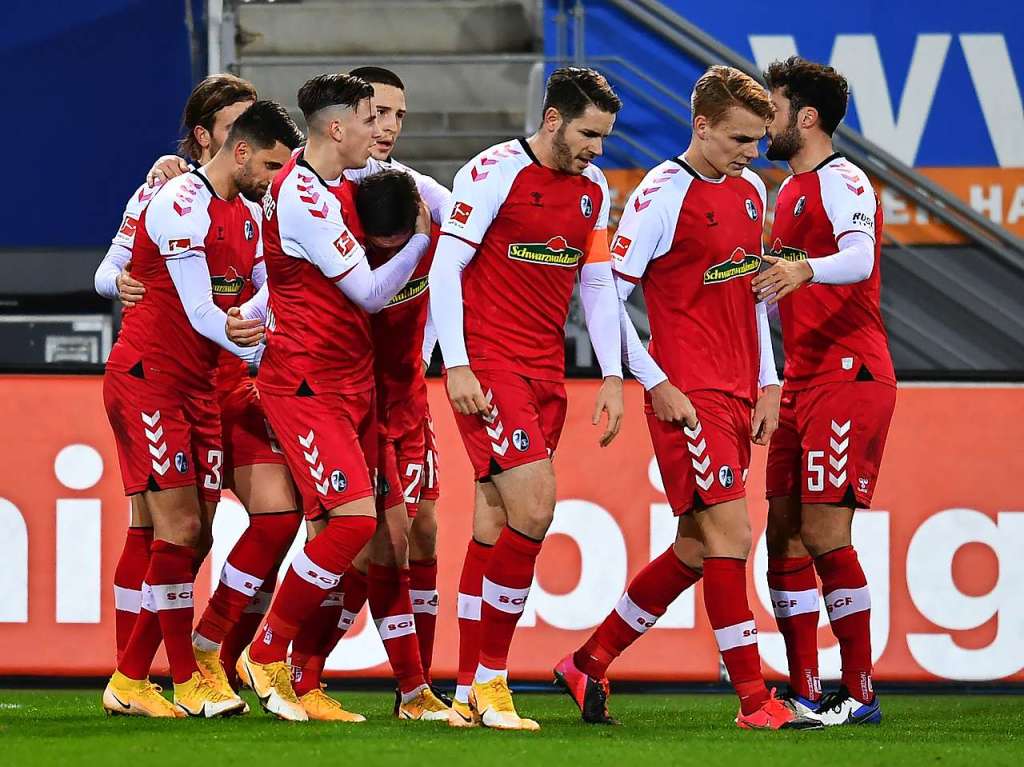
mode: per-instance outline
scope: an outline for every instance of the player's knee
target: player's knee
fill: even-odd
[[[693,537],[677,536],[672,547],[675,555],[681,562],[691,569],[699,572],[703,571],[704,549],[703,543]]]
[[[816,557],[839,548],[850,545],[850,537],[848,533],[842,526],[831,524],[827,518],[819,515],[806,518],[801,525],[800,537],[803,544],[811,555]]]
[[[432,524],[418,524],[419,518],[418,516],[410,529],[409,542],[410,556],[414,559],[432,559],[435,555],[437,530],[436,521]]]
[[[201,521],[197,516],[189,515],[182,515],[170,521],[166,537],[173,542],[185,546],[195,548],[198,554],[205,555],[212,543],[212,535],[207,536],[209,543],[204,538],[204,529]]]

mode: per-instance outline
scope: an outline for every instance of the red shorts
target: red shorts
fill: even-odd
[[[551,457],[557,446],[566,416],[567,398],[563,382],[527,378],[509,372],[486,370],[476,374],[491,408],[488,414],[469,416],[455,413],[456,422],[478,481],[509,469]]]
[[[686,393],[697,413],[698,423],[694,429],[661,421],[654,415],[648,394],[645,400],[645,409],[655,454],[669,502],[675,516],[745,497],[745,482],[751,456],[751,408],[748,402],[724,392],[712,390],[698,390]]]
[[[262,392],[260,398],[266,415],[278,439],[293,478],[302,496],[305,515],[309,519],[318,519],[337,506],[374,495],[371,479],[377,467],[377,433],[373,389],[353,394],[319,393],[312,396],[279,395]]]
[[[424,472],[420,497],[421,500],[437,501],[440,495],[439,472],[439,453],[437,447],[437,441],[429,411],[424,424],[425,453],[424,462]]]
[[[379,467],[378,484],[378,495],[385,509],[404,504],[410,518],[414,518],[418,509],[424,474],[424,458],[426,450],[423,426],[412,429],[406,434],[396,438],[381,437],[378,457]]]
[[[768,457],[766,487],[768,497],[799,495],[803,503],[839,504],[851,494],[856,507],[869,508],[896,399],[896,387],[874,381],[852,381],[822,384],[798,391],[782,391],[779,428],[772,437]]]
[[[114,434],[125,494],[132,495],[149,490],[156,491],[195,485],[202,498],[214,503],[220,500],[223,473],[223,456],[221,442],[220,412],[214,397],[197,397],[174,391],[122,372],[108,370],[103,378],[104,405]]]
[[[250,380],[220,396],[222,439],[224,454],[224,486],[231,489],[234,468],[258,464],[286,464],[284,454],[263,411],[257,389]]]

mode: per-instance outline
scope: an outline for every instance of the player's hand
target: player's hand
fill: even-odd
[[[243,318],[239,307],[232,307],[227,310],[226,333],[229,340],[241,347],[249,347],[254,346],[262,342],[265,336],[265,326],[260,319],[248,320]]]
[[[456,412],[466,415],[485,414],[490,410],[489,404],[484,396],[479,381],[468,365],[463,365],[447,369],[447,387],[449,398]]]
[[[751,440],[755,444],[764,446],[768,444],[779,423],[779,414],[781,394],[781,388],[776,384],[762,389],[752,414],[751,425]]]
[[[667,380],[650,389],[652,407],[657,418],[662,421],[672,423],[683,424],[691,428],[696,428],[698,421],[696,410],[686,395]]]
[[[146,291],[142,283],[136,280],[130,276],[131,262],[129,261],[115,279],[115,283],[118,290],[118,296],[124,308],[126,309],[130,308],[141,301]]]
[[[607,423],[604,431],[599,441],[600,447],[607,447],[614,439],[620,430],[624,411],[623,398],[623,386],[622,379],[617,376],[609,376],[604,379],[596,400],[592,420],[592,425],[599,425],[602,412],[607,413]]]
[[[789,261],[778,257],[765,254],[761,259],[771,267],[755,276],[752,282],[752,289],[757,295],[757,301],[767,301],[771,304],[776,304],[783,298],[810,281],[813,277],[813,271],[808,261]]]
[[[184,159],[175,155],[164,155],[157,160],[147,174],[146,180],[147,186],[151,187],[188,172],[189,169],[188,164]]]
[[[415,233],[420,234],[430,235],[432,223],[431,213],[429,207],[421,200],[419,204],[419,208],[415,226]]]

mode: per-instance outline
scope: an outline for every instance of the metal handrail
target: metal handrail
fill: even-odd
[[[915,202],[933,216],[992,253],[1012,269],[1024,272],[1024,242],[1002,227],[993,223],[939,185],[919,174],[883,149],[849,128],[841,125],[837,132],[836,147],[854,161],[879,177],[889,186]],[[724,63],[741,70],[763,82],[761,74],[754,63],[718,41],[678,14],[655,0],[608,0],[609,3],[657,33],[705,65]]]

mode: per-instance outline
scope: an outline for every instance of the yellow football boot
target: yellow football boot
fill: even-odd
[[[291,681],[291,669],[284,661],[277,661],[265,664],[258,664],[250,658],[249,647],[246,647],[235,666],[240,680],[254,690],[264,710],[282,719],[290,721],[308,721],[309,717],[295,693]]]
[[[397,718],[405,720],[432,721],[447,721],[450,709],[439,699],[427,685],[423,685],[416,696],[412,700],[403,703],[401,694],[397,694],[394,713]]]
[[[193,717],[212,718],[233,716],[242,713],[245,705],[244,701],[233,692],[225,693],[212,681],[198,671],[193,673],[189,680],[181,684],[174,684],[174,704],[186,714]]]
[[[473,683],[470,693],[470,704],[479,717],[482,725],[489,728],[504,730],[520,730],[535,731],[541,728],[536,721],[518,716],[506,678],[499,676],[486,683]]]
[[[157,718],[184,718],[185,714],[161,694],[161,688],[147,679],[141,680],[134,680],[115,670],[104,691],[102,701],[105,712],[109,715],[139,716]]]
[[[210,681],[222,694],[238,697],[236,692],[231,686],[224,669],[219,654],[219,650],[202,650],[193,644],[193,649],[197,664],[202,675]],[[248,714],[250,710],[248,704],[243,700],[242,714]]]
[[[330,721],[355,723],[367,721],[363,715],[346,710],[340,701],[328,695],[325,691],[325,685],[319,687],[304,694],[298,700],[310,721]]]
[[[462,703],[454,699],[452,705],[448,713],[448,723],[450,727],[465,728],[471,728],[479,726],[480,722],[477,714],[468,703]]]

